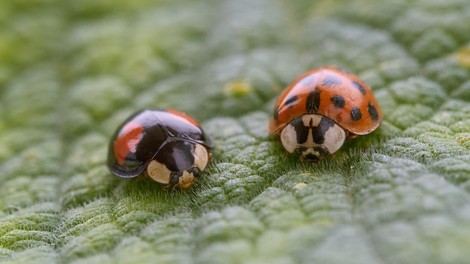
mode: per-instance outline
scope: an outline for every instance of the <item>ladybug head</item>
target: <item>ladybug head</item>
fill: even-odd
[[[187,141],[171,141],[173,142],[166,143],[155,156],[147,165],[146,174],[154,180],[168,187],[184,189],[190,188],[196,180],[199,175],[200,171],[204,170],[210,159],[210,154],[205,146]]]
[[[346,136],[344,130],[330,119],[320,115],[310,114],[305,114],[294,119],[286,126],[282,130],[280,134],[281,141],[285,149],[290,153],[295,153],[301,157],[301,159],[310,161],[317,162],[329,154],[336,152],[344,143]]]

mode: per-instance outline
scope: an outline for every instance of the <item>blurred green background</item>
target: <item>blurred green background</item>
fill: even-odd
[[[0,5],[0,263],[422,263],[468,263],[470,253],[470,3],[466,0],[315,1],[303,0],[203,0],[199,1],[101,0],[4,0]],[[318,164],[306,164],[286,155],[279,143],[267,135],[266,127],[275,97],[300,73],[320,65],[336,65],[357,74],[372,87],[383,109],[385,122],[371,135],[350,141],[334,156]],[[111,175],[104,166],[108,142],[117,125],[131,113],[143,107],[172,107],[193,115],[216,140],[215,160],[194,188],[186,192],[166,192],[148,180],[123,180]]]

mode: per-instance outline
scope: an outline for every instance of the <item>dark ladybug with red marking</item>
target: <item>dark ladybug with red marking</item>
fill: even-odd
[[[365,135],[370,133],[378,127],[383,118],[381,109],[370,88],[364,82],[354,75],[334,67],[320,67],[307,72],[301,75],[281,93],[276,102],[272,117],[269,123],[269,132],[280,137],[283,146],[290,153],[297,153],[302,159],[317,162],[329,154],[336,152],[343,144],[346,139],[351,139],[358,135]]]
[[[210,150],[214,145],[212,139],[205,133],[197,122],[186,114],[170,109],[144,109],[133,114],[118,128],[109,145],[107,165],[109,169],[114,175],[124,178],[133,178],[143,174],[166,187],[186,189],[192,186],[201,171],[205,169],[212,156]]]

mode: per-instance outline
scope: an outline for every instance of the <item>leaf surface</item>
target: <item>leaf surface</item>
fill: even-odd
[[[4,263],[359,263],[464,263],[470,259],[470,67],[470,8],[466,0],[330,1],[245,0],[235,1],[104,0],[94,1],[15,0],[0,2],[0,259]],[[287,155],[279,142],[269,137],[266,128],[275,97],[300,73],[320,65],[337,65],[358,75],[371,86],[383,110],[385,120],[375,133],[350,141],[335,155],[317,164],[307,164]],[[199,120],[216,141],[215,159],[196,186],[188,192],[166,192],[148,180],[124,180],[111,176],[105,166],[107,144],[116,127],[131,113],[143,107],[172,107],[187,112]]]

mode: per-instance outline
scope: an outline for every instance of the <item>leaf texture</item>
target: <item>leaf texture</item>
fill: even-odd
[[[234,1],[104,0],[95,1],[13,0],[0,3],[0,263],[379,263],[467,263],[470,257],[470,7],[466,0],[327,1],[247,0]],[[298,74],[320,65],[336,65],[357,74],[372,87],[384,113],[384,121],[376,132],[349,142],[335,155],[317,164],[308,164],[286,154],[278,142],[268,136],[266,127],[275,98]],[[164,191],[149,180],[124,180],[111,176],[105,166],[107,144],[116,126],[131,113],[143,107],[170,107],[191,113],[216,140],[215,159],[196,186],[189,191]]]

